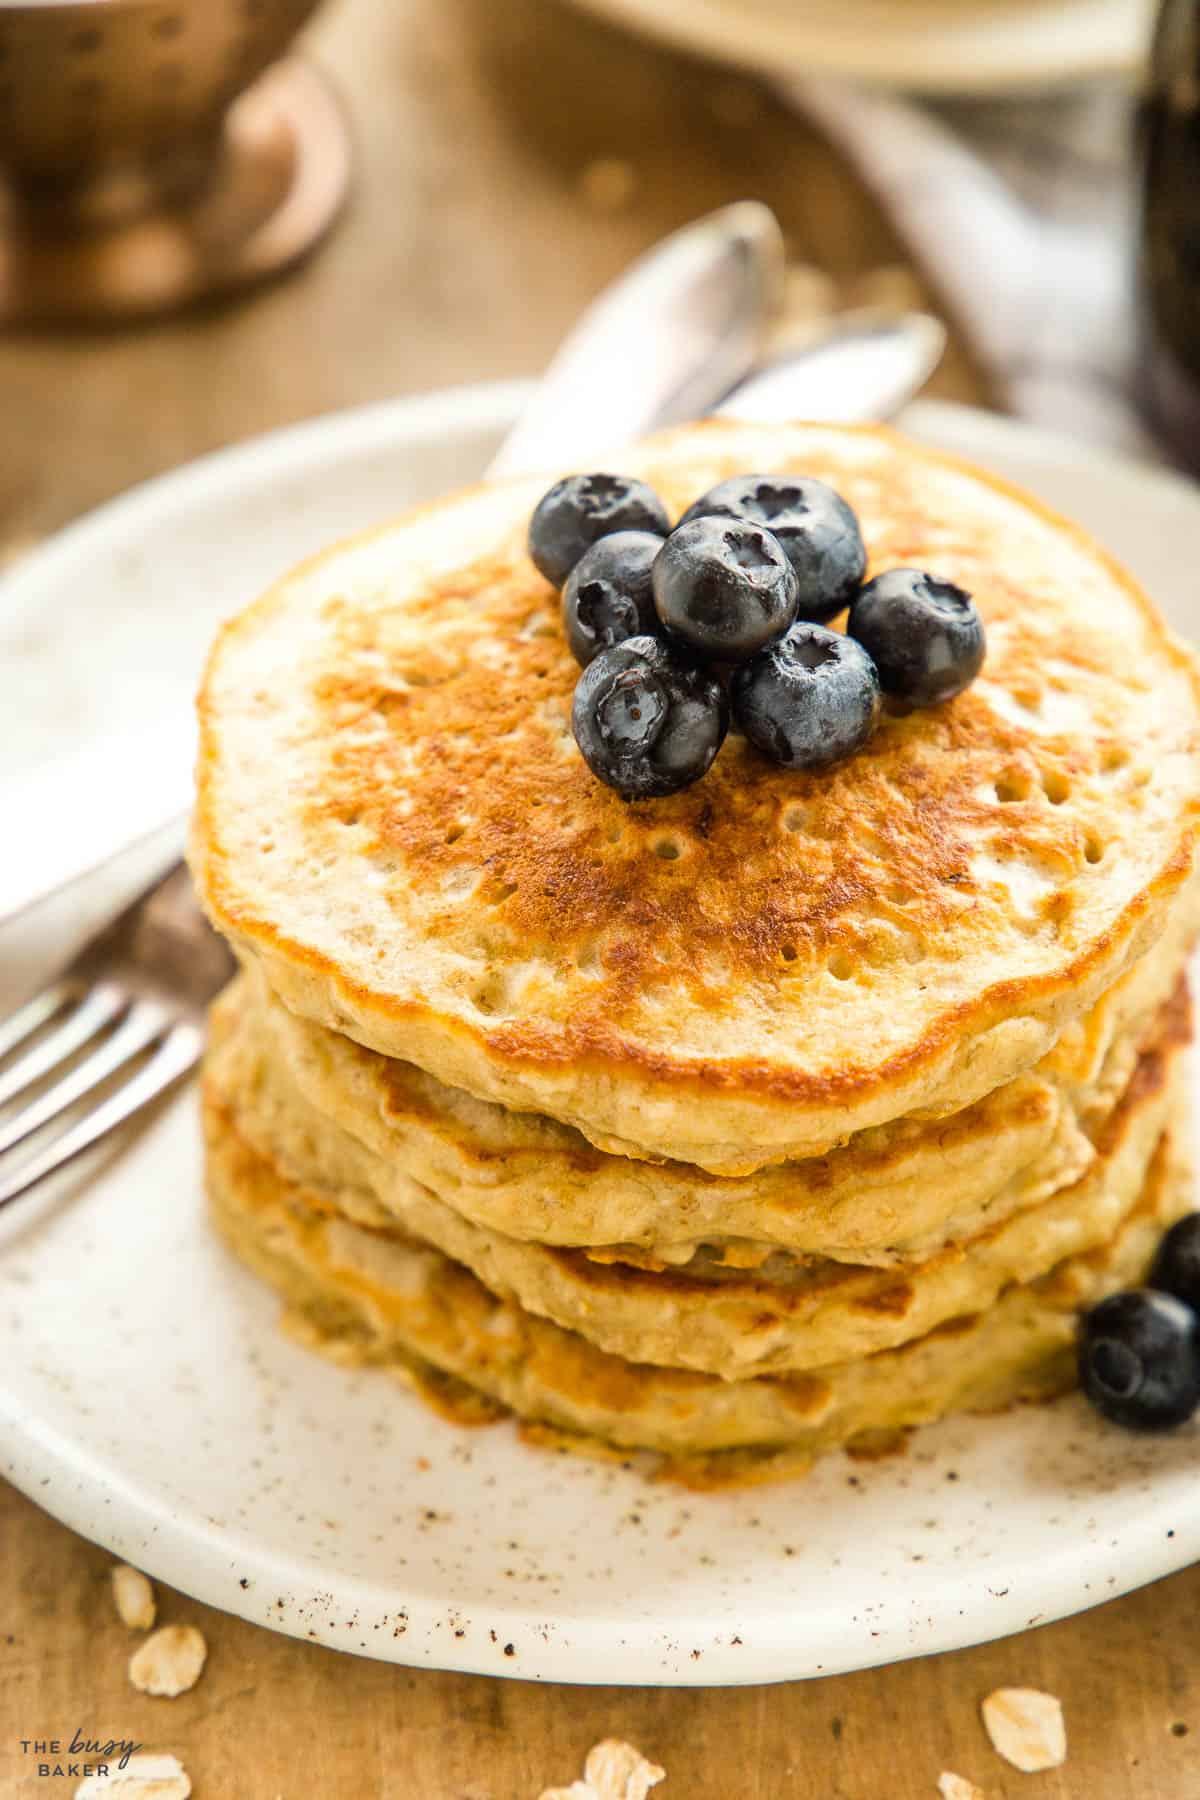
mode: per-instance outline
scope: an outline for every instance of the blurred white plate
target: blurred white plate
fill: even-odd
[[[1144,59],[1154,12],[1154,0],[835,0],[626,0],[574,0],[586,10],[683,48],[775,76],[828,74],[928,93],[1004,93],[1136,70]]]
[[[444,1424],[382,1374],[342,1372],[281,1338],[273,1298],[217,1246],[205,1224],[193,1093],[187,1090],[98,1164],[0,1214],[0,1471],[64,1522],[186,1592],[274,1629],[397,1662],[578,1682],[718,1684],[802,1677],[963,1646],[1076,1610],[1176,1569],[1200,1555],[1200,1429],[1144,1442],[1102,1425],[1078,1399],[989,1420],[957,1420],[917,1435],[906,1457],[861,1467],[834,1455],[804,1482],[742,1493],[694,1495],[647,1483],[632,1471],[527,1449],[508,1424],[472,1431]],[[2,752],[8,769],[129,718],[132,694],[185,709],[212,626],[285,565],[324,541],[477,474],[515,413],[522,389],[491,385],[341,415],[212,457],[131,494],[77,525],[0,583],[0,678],[8,710]],[[1184,630],[1199,628],[1200,499],[1192,486],[965,409],[916,406],[907,421],[916,434],[975,456],[1080,518],[1129,561]],[[0,984],[35,974],[27,940],[19,958],[0,940]]]

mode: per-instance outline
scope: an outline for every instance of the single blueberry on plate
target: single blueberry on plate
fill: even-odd
[[[1194,1211],[1176,1222],[1161,1240],[1148,1280],[1148,1287],[1174,1296],[1200,1314],[1200,1213]]]
[[[747,738],[767,756],[789,768],[820,766],[846,756],[861,747],[871,735],[880,709],[880,685],[871,659],[855,640],[805,620],[794,625],[784,637],[735,670],[730,691],[734,716]]]
[[[662,547],[653,570],[654,599],[659,620],[669,634],[698,654],[722,661],[742,661],[785,632],[795,618],[796,579],[784,551],[770,532],[748,520],[704,517],[675,528]]]
[[[949,700],[971,683],[983,664],[986,648],[984,626],[970,594],[955,584],[911,567],[887,570],[865,585],[851,607],[846,631],[865,647],[877,666],[883,692],[918,707]]]
[[[728,729],[728,703],[720,682],[673,647],[652,636],[640,635],[599,653],[584,670],[575,689],[571,721],[577,743],[592,773],[628,800],[664,796],[690,785],[707,772]]]
[[[642,531],[620,531],[600,539],[585,552],[568,577],[562,596],[563,619],[570,647],[579,664],[586,667],[598,652],[636,635],[654,635],[658,629],[650,572],[664,541],[660,535]]]
[[[528,535],[528,552],[540,572],[559,588],[587,549],[598,540],[617,531],[646,530],[665,536],[671,524],[661,500],[647,484],[622,474],[592,473],[561,478],[542,496],[532,514]]]
[[[1158,1430],[1176,1427],[1191,1417],[1200,1399],[1200,1349],[1197,1342],[1195,1313],[1173,1296],[1144,1288],[1114,1294],[1101,1301],[1082,1319],[1079,1344],[1080,1384],[1095,1407],[1110,1420],[1133,1429]]]
[[[866,573],[867,557],[858,520],[849,505],[834,489],[814,478],[747,474],[723,481],[695,502],[682,517],[681,524],[702,517],[746,518],[767,528],[780,543],[797,577],[797,618],[825,622],[849,605]]]

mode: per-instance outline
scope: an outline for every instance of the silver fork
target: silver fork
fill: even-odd
[[[51,984],[0,1023],[0,1207],[7,1205],[129,1120],[195,1065],[204,1044],[204,1011],[235,969],[233,955],[200,913],[186,868],[178,862],[86,945]],[[43,1140],[26,1155],[13,1154],[36,1135]]]

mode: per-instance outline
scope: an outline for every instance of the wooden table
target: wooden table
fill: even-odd
[[[362,400],[539,368],[583,302],[636,251],[691,215],[750,193],[769,201],[784,223],[793,257],[818,269],[800,282],[804,304],[833,305],[921,289],[891,231],[833,154],[754,82],[637,44],[543,0],[342,0],[318,23],[312,51],[339,78],[356,120],[360,173],[352,211],[322,254],[295,278],[223,309],[115,336],[0,339],[0,554],[35,539],[136,480],[259,430]],[[210,1642],[209,1666],[194,1693],[174,1701],[144,1699],[125,1680],[129,1640],[110,1607],[106,1557],[0,1485],[0,1796],[68,1795],[74,1783],[39,1780],[19,1741],[69,1736],[76,1727],[179,1752],[202,1800],[534,1800],[544,1786],[573,1780],[590,1743],[609,1733],[627,1737],[667,1766],[666,1796],[716,1800],[934,1800],[943,1768],[974,1778],[991,1800],[1024,1794],[1080,1800],[1181,1800],[1200,1794],[1200,1569],[1061,1625],[967,1653],[790,1687],[700,1691],[578,1690],[400,1670],[289,1642],[164,1592],[161,1618],[199,1623]],[[1041,1685],[1063,1698],[1071,1740],[1066,1769],[1034,1778],[1014,1773],[991,1752],[978,1721],[978,1699],[999,1683]],[[954,345],[931,390],[944,397],[987,400],[962,346]]]

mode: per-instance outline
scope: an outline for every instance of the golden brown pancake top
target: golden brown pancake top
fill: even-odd
[[[216,921],[269,962],[288,1004],[507,1104],[541,1104],[602,1141],[705,1161],[693,1139],[731,1144],[752,1118],[692,1130],[669,1099],[683,1085],[691,1108],[746,1093],[825,1112],[892,1089],[902,1111],[931,1065],[965,1060],[964,1043],[1015,1016],[1075,1014],[1144,946],[1191,865],[1197,804],[1196,672],[1129,581],[1081,536],[1000,488],[883,432],[706,426],[667,436],[628,460],[678,513],[714,481],[749,468],[813,475],[834,485],[860,514],[873,572],[902,564],[927,568],[973,592],[988,630],[988,659],[977,683],[950,703],[918,712],[890,706],[867,747],[826,771],[785,771],[731,735],[704,779],[676,797],[629,804],[592,777],[569,734],[570,698],[579,672],[566,646],[555,593],[524,554],[524,527],[542,483],[466,495],[306,566],[225,631],[206,678],[196,868]]]

